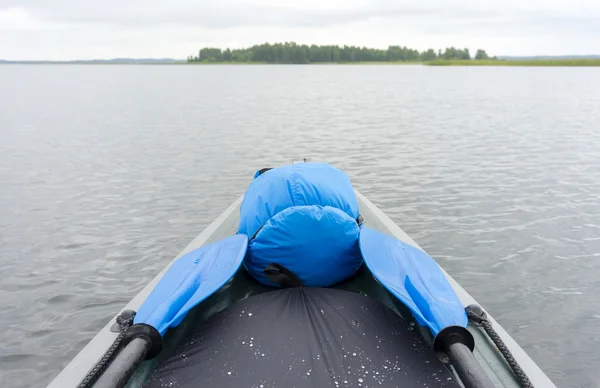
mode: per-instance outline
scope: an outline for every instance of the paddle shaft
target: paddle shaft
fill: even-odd
[[[451,363],[465,387],[466,388],[494,388],[493,384],[474,356],[470,349],[464,344],[459,342],[455,342],[447,346],[445,351],[449,358]]]
[[[121,388],[125,386],[131,376],[138,366],[145,358],[150,348],[150,343],[144,338],[135,338],[125,346],[95,383],[94,388]]]

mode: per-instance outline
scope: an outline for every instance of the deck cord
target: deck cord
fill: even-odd
[[[494,329],[485,312],[478,306],[468,306],[466,310],[468,318],[474,323],[483,327],[488,336],[492,340],[507,362],[518,379],[523,388],[534,388],[534,387],[524,370],[520,366],[502,339]]]
[[[130,315],[126,318],[121,315],[116,317],[116,321],[120,328],[119,334],[114,341],[101,358],[87,374],[77,387],[78,388],[89,388],[93,386],[98,378],[104,371],[113,359],[116,352],[119,348],[126,334],[128,328],[132,325],[134,317]]]

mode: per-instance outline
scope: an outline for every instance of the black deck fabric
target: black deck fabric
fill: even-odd
[[[144,387],[150,388],[169,387],[198,388],[214,387],[249,388],[378,387],[459,387],[455,380],[412,326],[382,304],[363,295],[341,290],[322,288],[290,288],[256,295],[233,305],[202,324],[197,329],[174,354],[162,361]]]

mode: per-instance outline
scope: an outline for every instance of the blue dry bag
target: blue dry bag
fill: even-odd
[[[355,274],[362,262],[358,241],[359,231],[358,219],[359,213],[357,200],[349,178],[345,173],[325,163],[312,163],[308,162],[282,166],[257,174],[246,192],[242,203],[238,233],[247,235],[250,240],[244,264],[253,277],[263,284],[279,286],[265,275],[265,269],[272,264],[280,266],[293,273],[306,286],[325,287],[344,280]]]

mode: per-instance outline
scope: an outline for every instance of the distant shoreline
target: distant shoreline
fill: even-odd
[[[188,62],[184,61],[164,62],[143,62],[91,61],[0,61],[0,65],[155,65],[153,66],[166,65],[205,66],[223,66],[256,65],[275,66],[273,65],[288,66],[304,66],[308,65],[315,66],[354,66],[359,65],[378,66],[402,66],[411,65],[434,66],[504,66],[541,67],[600,67],[600,59],[541,59],[519,60],[506,59],[490,60],[445,60],[441,59],[437,60],[420,62],[408,61],[389,61],[367,62],[330,62],[299,64],[279,64],[259,62]]]
[[[530,60],[439,60],[423,63],[424,65],[433,66],[511,66],[534,67],[545,67],[584,66],[600,66],[600,59],[532,59]]]

